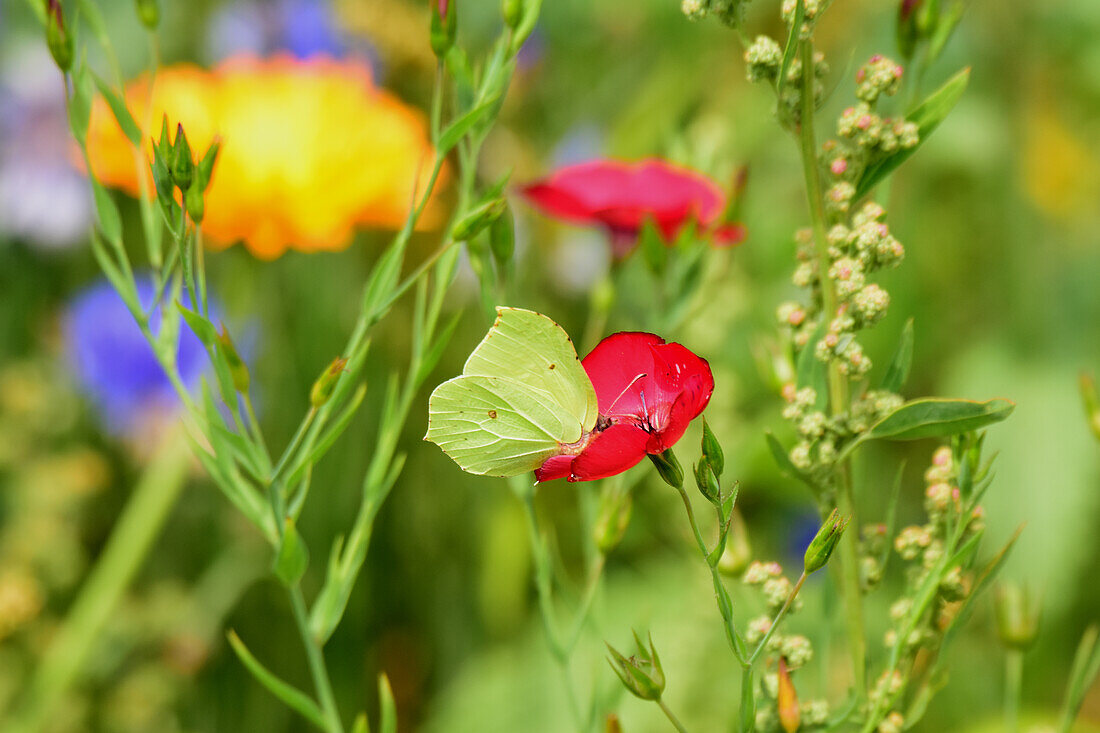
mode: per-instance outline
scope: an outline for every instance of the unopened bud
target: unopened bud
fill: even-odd
[[[671,486],[678,489],[683,488],[683,471],[681,466],[670,447],[661,454],[649,454],[649,458],[656,468],[662,479]]]
[[[602,497],[600,511],[594,529],[594,536],[597,547],[601,553],[606,554],[618,546],[628,526],[632,512],[632,498],[629,493],[620,495],[615,492],[608,492]]]
[[[338,357],[325,369],[312,386],[310,397],[312,408],[319,408],[328,402],[347,363],[347,358]]]
[[[189,217],[197,224],[202,223],[204,216],[204,199],[203,192],[196,179],[191,187],[186,190],[184,194],[184,204]]]
[[[457,242],[468,241],[476,236],[500,217],[507,206],[505,199],[494,199],[480,204],[464,215],[455,225],[452,232],[453,239]]]
[[[247,393],[250,383],[250,377],[248,369],[235,346],[223,323],[221,331],[218,335],[218,346],[225,358],[236,390],[242,394]]]
[[[724,454],[719,442],[711,430],[705,416],[703,419],[702,454],[705,462],[709,465],[715,476],[720,479],[724,468]]]
[[[204,192],[209,186],[213,171],[220,149],[220,141],[216,139],[208,148],[203,158],[198,164],[196,169],[198,186]]]
[[[698,489],[703,496],[710,502],[717,505],[721,502],[720,489],[718,482],[705,459],[694,466],[694,475]]]
[[[72,36],[65,30],[60,3],[56,0],[48,0],[47,7],[46,33],[47,45],[56,64],[62,72],[66,73],[71,69],[74,55]]]
[[[1037,637],[1040,614],[1039,602],[1026,588],[1015,584],[1006,583],[998,587],[995,602],[995,608],[998,634],[1001,640],[1007,647],[1023,651],[1030,647]]]
[[[635,632],[634,637],[638,650],[636,654],[629,657],[625,657],[608,644],[610,654],[609,663],[628,691],[641,699],[653,701],[660,699],[665,686],[665,679],[659,657],[650,636],[648,650]]]
[[[740,577],[750,564],[752,557],[752,552],[745,522],[739,510],[735,507],[732,514],[724,550],[718,562],[718,570],[724,574],[734,577]]]
[[[777,676],[778,681],[777,698],[778,717],[781,725],[786,733],[795,733],[801,725],[801,714],[796,691],[787,666],[786,659],[780,655]]]
[[[613,713],[609,713],[606,718],[604,731],[607,733],[622,733],[622,729],[618,717]]]
[[[502,0],[502,12],[506,25],[513,30],[517,28],[523,17],[523,0]]]
[[[838,511],[834,508],[806,550],[804,560],[805,573],[809,575],[822,567],[827,563],[849,522],[851,517],[840,518]]]
[[[431,8],[430,42],[433,51],[438,58],[443,59],[454,43],[457,29],[456,14],[456,0],[430,0]]]
[[[194,174],[194,166],[191,149],[183,127],[179,122],[173,147],[173,154],[171,160],[170,169],[174,183],[183,191],[187,191],[190,187]]]
[[[138,16],[142,24],[150,31],[155,30],[159,24],[160,16],[160,10],[157,0],[136,0],[136,8]]]
[[[503,212],[492,222],[489,228],[489,243],[493,256],[500,265],[505,265],[509,263],[514,255],[515,246],[514,219],[510,208],[506,204]]]

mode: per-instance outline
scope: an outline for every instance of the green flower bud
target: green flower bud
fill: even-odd
[[[203,158],[198,164],[196,171],[197,175],[198,186],[204,191],[208,188],[212,176],[212,172],[218,155],[220,151],[220,140],[215,140],[208,148]]]
[[[221,331],[218,335],[218,346],[225,358],[236,390],[243,395],[248,391],[250,384],[250,376],[247,366],[241,358],[227,330],[223,323]]]
[[[136,0],[136,8],[138,16],[142,24],[150,31],[156,30],[160,19],[160,10],[157,0]]]
[[[711,430],[705,416],[703,419],[702,454],[705,461],[709,465],[711,470],[716,478],[720,479],[724,468],[724,454],[719,442]]]
[[[822,567],[826,564],[839,541],[851,518],[840,518],[837,510],[833,509],[806,550],[804,558],[805,573],[809,575]]]
[[[465,214],[455,225],[452,232],[453,239],[459,242],[468,241],[475,237],[501,217],[507,205],[504,199],[498,198],[481,203]]]
[[[177,126],[176,136],[173,147],[173,153],[171,158],[170,169],[174,183],[183,191],[188,191],[194,176],[194,166],[191,149],[181,122]]]
[[[454,44],[457,30],[456,7],[456,0],[431,0],[431,6],[430,44],[437,58],[443,59]]]
[[[721,502],[720,489],[718,482],[709,467],[707,462],[704,460],[693,467],[696,483],[700,492],[707,500],[713,504],[717,504]]]
[[[502,0],[502,12],[506,25],[513,30],[517,28],[523,17],[523,0]]]
[[[184,204],[188,214],[193,221],[198,225],[202,222],[204,215],[204,201],[203,192],[196,179],[192,186],[185,191],[184,196]]]
[[[660,699],[665,686],[665,679],[658,654],[650,637],[648,650],[635,632],[634,638],[639,651],[628,659],[608,644],[610,654],[609,663],[628,691],[644,700],[656,701]]]
[[[515,245],[514,232],[514,221],[510,207],[505,204],[504,210],[491,224],[489,228],[489,243],[493,256],[500,266],[508,265],[514,254]]]
[[[632,498],[629,493],[620,495],[615,492],[608,492],[602,497],[600,511],[594,529],[594,536],[597,547],[601,553],[606,554],[615,548],[620,542],[628,526],[632,512]]]
[[[1023,651],[1031,647],[1037,637],[1040,615],[1040,606],[1037,598],[1024,587],[1014,584],[1006,583],[998,587],[995,602],[997,629],[1001,641],[1009,648]]]
[[[58,0],[48,0],[47,7],[46,38],[49,50],[57,66],[63,73],[67,73],[72,67],[74,53],[72,37],[67,32],[63,22],[61,6]]]
[[[650,454],[649,458],[656,468],[662,479],[672,487],[679,489],[683,487],[683,471],[681,465],[670,448],[660,454]]]
[[[331,397],[337,383],[347,363],[347,358],[338,357],[330,363],[317,379],[311,389],[310,400],[313,408],[319,408],[326,404]]]

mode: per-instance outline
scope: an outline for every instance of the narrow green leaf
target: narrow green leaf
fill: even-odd
[[[897,349],[881,384],[881,389],[896,393],[901,391],[907,380],[911,369],[914,347],[914,333],[913,320],[911,317],[906,323],[901,334]]]
[[[365,712],[359,714],[355,720],[350,733],[370,733],[370,731],[367,717]]]
[[[908,120],[917,124],[919,132],[919,143],[912,148],[901,150],[867,167],[861,176],[857,186],[856,199],[863,197],[882,180],[896,169],[919,148],[953,108],[966,88],[969,80],[970,69],[966,68],[956,74],[907,116]]]
[[[107,102],[121,130],[133,146],[140,146],[142,139],[142,132],[127,108],[124,100],[101,78],[93,73],[95,84]]]
[[[437,144],[437,154],[443,155],[450,151],[470,130],[477,123],[493,108],[500,94],[488,98],[450,123],[442,133]]]
[[[936,61],[942,52],[961,19],[965,6],[960,2],[954,2],[941,16],[927,47],[925,65],[929,66]]]
[[[796,383],[798,388],[811,387],[815,390],[816,396],[815,406],[819,411],[828,408],[828,367],[826,363],[816,357],[816,344],[824,336],[826,325],[823,319],[798,355],[796,366]]]
[[[884,574],[891,552],[891,542],[889,538],[894,538],[897,522],[897,509],[900,497],[903,476],[906,464],[903,460],[896,472],[887,508],[885,525],[886,529],[885,535],[888,539],[881,555],[879,565]]]
[[[984,402],[955,399],[925,398],[906,403],[874,425],[865,435],[865,439],[911,440],[930,437],[944,437],[973,431],[1008,418],[1016,404],[1004,399],[996,399]]]
[[[666,269],[668,258],[668,251],[654,222],[651,218],[646,218],[638,238],[641,251],[645,262],[649,270],[656,276],[660,277]]]
[[[75,139],[83,149],[84,146],[90,119],[94,89],[94,84],[91,73],[86,61],[82,58],[78,65],[74,67],[72,74],[72,81],[73,91],[69,107],[69,118],[70,128]]]
[[[372,269],[363,298],[363,311],[373,318],[379,318],[385,310],[386,303],[397,284],[403,262],[405,250],[405,242],[398,237],[388,248]]]
[[[423,383],[437,365],[452,337],[461,318],[462,311],[455,313],[436,337],[421,361],[420,367],[416,376],[416,385],[424,384]]]
[[[89,174],[88,178],[93,190],[93,198],[99,227],[105,239],[120,252],[120,257],[125,255],[122,249],[122,229],[121,218],[117,206],[107,190],[93,175]]]
[[[317,464],[345,430],[354,416],[366,393],[366,385],[362,384],[357,390],[350,403],[343,411],[325,435],[321,437],[305,456],[296,461],[287,481],[287,485],[295,485],[309,467]]]
[[[1093,624],[1086,629],[1078,646],[1071,669],[1063,710],[1060,731],[1069,731],[1074,720],[1078,715],[1086,693],[1096,675],[1096,667],[1100,660],[1100,626]]]
[[[396,733],[397,727],[397,719],[396,706],[391,686],[386,674],[382,672],[379,676],[378,686],[379,690],[380,720],[379,719],[380,728],[380,733]]]
[[[108,250],[101,236],[97,231],[93,230],[91,234],[92,251],[101,269],[132,313],[141,313],[141,307],[139,303],[133,281],[122,272],[114,258]]]
[[[113,49],[104,19],[98,5],[92,0],[79,0],[78,5],[80,13],[90,29],[97,42],[106,53],[113,58]]]
[[[798,0],[795,10],[795,14],[788,35],[776,83],[776,96],[781,97],[789,70],[798,48],[800,29],[804,20],[804,0]]]
[[[288,516],[285,520],[283,537],[273,564],[273,572],[285,586],[291,587],[296,584],[302,577],[308,567],[309,561],[308,549],[297,530],[295,524]]]
[[[227,634],[228,641],[241,662],[255,678],[277,698],[321,730],[330,730],[319,707],[309,696],[280,679],[264,667],[249,651],[235,631],[230,630]]]
[[[215,347],[217,342],[217,331],[214,325],[207,319],[197,312],[184,306],[183,304],[177,301],[176,305],[178,310],[189,327],[204,345]]]
[[[1023,531],[1022,524],[1001,549],[978,573],[972,589],[945,632],[940,648],[946,649],[973,612],[976,600],[991,584],[997,575],[1002,569],[1012,549]],[[937,666],[941,663],[938,658]]]

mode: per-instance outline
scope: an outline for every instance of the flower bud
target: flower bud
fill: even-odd
[[[662,479],[667,483],[674,488],[679,489],[683,487],[683,471],[681,465],[670,448],[660,454],[649,454],[649,458],[656,468]]]
[[[65,74],[71,69],[74,55],[72,36],[65,30],[60,3],[56,0],[48,0],[47,7],[46,36],[48,48],[57,66]]]
[[[1001,641],[1009,648],[1022,651],[1028,649],[1034,642],[1037,637],[1040,614],[1039,602],[1026,588],[1015,584],[1006,583],[998,587],[995,602],[997,629]]]
[[[523,0],[502,0],[502,12],[506,25],[513,30],[517,28],[521,21],[523,16]]]
[[[215,140],[208,148],[203,158],[198,164],[196,169],[198,186],[204,191],[209,187],[213,169],[220,151],[220,140]]]
[[[713,504],[717,504],[721,502],[720,489],[718,482],[715,478],[706,461],[704,460],[694,466],[694,474],[697,486],[700,492],[707,500]]]
[[[777,698],[777,705],[780,724],[786,733],[795,733],[801,725],[801,713],[795,688],[791,679],[785,658],[780,655],[777,676],[778,681]]]
[[[900,0],[896,29],[896,40],[902,56],[908,59],[913,56],[920,34],[918,26],[916,9],[921,5],[921,0]]]
[[[837,510],[833,509],[806,550],[804,558],[804,567],[807,575],[811,574],[826,564],[839,541],[851,518],[840,518]]]
[[[505,199],[498,198],[481,203],[465,214],[455,225],[452,231],[453,239],[457,242],[467,241],[475,237],[501,217],[507,205]]]
[[[738,577],[742,575],[750,564],[752,557],[752,552],[745,522],[739,510],[735,506],[730,519],[730,524],[723,553],[718,562],[718,570],[724,574],[734,577]]]
[[[347,358],[338,357],[325,369],[312,386],[310,394],[310,400],[313,408],[321,408],[330,398],[340,377],[347,363]]]
[[[187,191],[190,187],[194,174],[194,166],[191,150],[181,123],[178,123],[170,166],[171,175],[175,184],[183,191]]]
[[[430,42],[433,51],[438,58],[442,59],[454,44],[457,29],[456,14],[456,0],[431,0],[431,11]]]
[[[506,203],[503,212],[489,226],[489,239],[490,249],[496,262],[502,266],[507,265],[511,260],[514,254],[515,246],[514,221],[510,207]]]
[[[203,192],[196,179],[184,193],[184,205],[190,218],[197,224],[201,223],[204,217],[204,201]]]
[[[248,369],[235,346],[223,323],[221,331],[217,337],[219,349],[225,357],[235,389],[242,394],[247,393],[250,383],[250,377]]]
[[[724,469],[724,454],[720,444],[711,430],[705,416],[702,421],[703,425],[702,448],[702,453],[704,460],[709,466],[715,477],[720,478]]]
[[[622,729],[618,717],[613,713],[608,713],[605,723],[605,733],[622,733]]]
[[[608,492],[602,497],[600,511],[594,527],[594,536],[597,547],[601,553],[606,554],[615,548],[620,542],[629,524],[632,512],[632,498],[630,494],[619,494],[615,492]]]
[[[638,653],[627,658],[608,644],[610,654],[609,663],[628,691],[644,700],[656,701],[660,699],[665,686],[665,679],[659,657],[650,636],[648,650],[635,632],[634,637],[638,649]]]
[[[138,16],[142,24],[150,31],[156,30],[160,19],[160,10],[157,0],[136,0],[136,8]]]

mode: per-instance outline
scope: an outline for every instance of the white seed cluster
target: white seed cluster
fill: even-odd
[[[783,52],[778,42],[766,35],[758,35],[745,53],[745,58],[748,80],[753,83],[763,80],[774,80],[778,74],[781,64]]]

